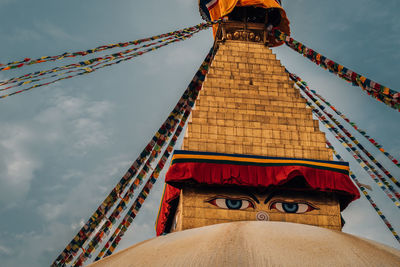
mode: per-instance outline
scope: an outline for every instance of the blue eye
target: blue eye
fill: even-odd
[[[279,212],[286,213],[300,214],[304,213],[309,212],[318,208],[308,203],[287,202],[283,201],[275,201],[270,204],[270,209],[275,209],[279,211]]]
[[[242,203],[243,201],[242,200],[232,199],[227,199],[226,198],[225,203],[227,207],[227,208],[232,209],[239,209],[242,207]]]
[[[237,210],[243,210],[249,208],[253,208],[254,210],[254,205],[250,200],[242,199],[236,199],[225,197],[216,197],[209,200],[205,202],[207,202],[220,208],[226,209]]]
[[[299,207],[297,203],[282,203],[282,207],[285,212],[290,213],[295,213],[297,212]]]

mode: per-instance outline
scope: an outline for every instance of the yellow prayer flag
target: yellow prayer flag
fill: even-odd
[[[384,87],[383,92],[384,94],[388,95],[390,93],[390,89],[388,87]]]

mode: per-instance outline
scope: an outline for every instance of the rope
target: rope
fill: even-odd
[[[371,80],[323,56],[312,49],[309,48],[277,29],[274,29],[272,33],[278,40],[286,42],[284,43],[295,51],[299,53],[321,67],[328,70],[343,79],[351,83],[355,86],[359,86],[371,96],[377,100],[384,103],[394,109],[400,110],[400,93],[382,85]]]
[[[393,156],[383,148],[383,146],[376,141],[371,137],[363,130],[362,130],[357,126],[355,122],[350,121],[346,116],[335,107],[328,102],[325,98],[320,95],[315,91],[310,89],[307,84],[306,82],[296,75],[292,73],[292,74],[295,79],[303,84],[307,90],[311,92],[320,99],[323,103],[329,107],[338,115],[349,124],[363,136],[372,144],[388,158],[398,167],[400,168],[400,162]]]
[[[339,134],[337,129],[329,123],[329,122],[311,103],[307,102],[307,106],[311,108],[313,112],[316,116],[323,124],[345,148],[353,157],[378,185],[395,205],[396,207],[400,209],[400,202],[386,189],[388,188],[395,194],[398,199],[399,194],[393,187],[392,188],[383,177],[379,177],[380,176],[369,163],[369,162],[364,159],[356,149],[349,144],[346,138]],[[376,176],[371,173],[371,169],[376,175],[381,179],[377,179]]]
[[[383,213],[372,199],[363,185],[358,180],[356,176],[351,172],[350,171],[350,176],[358,187],[359,187],[362,192],[381,219],[385,224],[397,241],[400,243],[400,238],[399,236],[392,226]],[[327,143],[328,147],[332,150],[334,154],[337,159],[343,162],[343,158],[339,155],[331,144],[331,143],[327,141]]]
[[[322,110],[324,114],[328,116],[338,127],[340,129],[344,132],[346,136],[348,136],[359,149],[364,152],[371,161],[375,163],[375,165],[383,171],[385,175],[391,179],[393,183],[395,183],[400,188],[400,184],[398,180],[392,176],[390,172],[385,168],[384,168],[382,164],[375,159],[368,150],[366,150],[354,136],[338,121],[335,119],[333,115],[327,112],[325,106],[320,103],[314,96],[311,91],[307,90],[305,89],[307,89],[301,81],[301,79],[297,76],[293,74],[292,74],[286,70],[289,74],[290,77],[303,92]],[[395,196],[400,199],[400,194]]]

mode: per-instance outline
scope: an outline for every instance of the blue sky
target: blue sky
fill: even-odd
[[[22,94],[0,100],[0,222],[0,266],[48,266],[66,245],[131,164],[173,107],[205,56],[212,43],[211,30],[200,33],[189,40],[166,47],[128,62]],[[201,23],[196,0],[148,1],[117,0],[113,1],[81,0],[58,1],[0,0],[0,62],[4,63],[21,58],[55,55],[68,51],[79,51],[105,44],[138,39]],[[324,55],[362,74],[395,90],[400,90],[398,75],[400,67],[400,1],[388,0],[382,4],[374,0],[334,1],[298,0],[282,1],[292,25],[292,36]],[[286,46],[273,49],[280,61],[290,70],[309,82],[310,87],[317,91],[377,140],[393,155],[400,157],[400,138],[399,113],[374,100],[361,91],[313,64]],[[343,214],[347,223],[343,231],[400,248],[397,243],[364,198],[350,206]],[[162,181],[159,181],[120,246],[124,248],[137,242],[154,236],[154,221],[161,195]],[[374,183],[350,158],[346,157],[362,182],[373,187],[372,194],[397,231],[400,232],[400,213]],[[375,148],[364,142],[374,155],[385,164],[395,177],[400,177],[399,169],[378,153]],[[0,72],[0,80],[18,76],[19,71]],[[27,67],[27,72],[51,66],[45,64]],[[327,134],[336,146],[341,146]],[[352,131],[357,138],[363,138]]]

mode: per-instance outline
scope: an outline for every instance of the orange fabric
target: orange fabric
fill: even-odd
[[[287,17],[284,9],[274,0],[218,0],[217,4],[213,8],[209,9],[210,16],[212,21],[217,20],[227,15],[232,12],[235,6],[252,6],[266,8],[266,9],[271,8],[276,8],[280,9],[281,17],[281,22],[278,28],[281,31],[290,36],[290,23]],[[278,46],[284,43],[280,41],[277,41],[274,37],[270,37],[269,42],[271,46]],[[214,38],[216,34],[217,25],[213,26],[214,32]]]
[[[235,6],[253,6],[266,8],[278,8],[282,10],[284,9],[274,0],[218,0],[218,2],[210,11],[209,9],[210,15],[212,20],[216,20],[228,14],[233,10]]]
[[[278,8],[282,9],[282,7],[274,0],[239,0],[238,2],[238,6],[254,6],[268,8]]]
[[[212,21],[217,20],[222,17],[230,13],[234,8],[239,0],[218,0],[218,3],[211,9],[209,9],[210,14]]]

